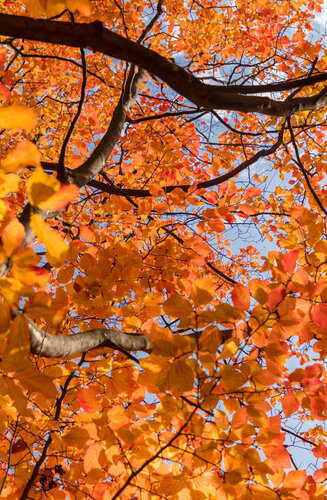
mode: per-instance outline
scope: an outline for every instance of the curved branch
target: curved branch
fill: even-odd
[[[71,335],[55,335],[47,332],[38,327],[24,313],[24,316],[28,322],[31,336],[31,353],[50,358],[58,358],[71,357],[98,348],[104,347],[126,351],[140,351],[151,352],[151,344],[150,337],[144,334],[132,334],[120,332],[112,329],[95,329]],[[14,314],[21,314],[17,310]]]
[[[173,90],[198,106],[211,109],[232,110],[248,113],[254,112],[274,116],[290,116],[296,112],[313,110],[326,106],[327,102],[327,86],[321,92],[310,97],[301,97],[277,101],[266,97],[245,95],[250,93],[263,91],[261,86],[251,86],[247,92],[247,86],[223,86],[206,84],[174,63],[148,48],[125,38],[103,27],[102,23],[98,21],[91,23],[78,23],[62,22],[31,18],[13,15],[0,14],[0,34],[11,37],[28,39],[47,43],[51,43],[73,47],[84,47],[133,64],[144,69],[169,85]],[[307,84],[313,82],[316,75],[291,82],[279,83],[273,90],[280,91],[285,89],[285,85],[292,88]],[[325,81],[325,73],[320,78]]]
[[[260,150],[250,158],[244,161],[228,172],[218,177],[205,181],[200,182],[195,185],[188,184],[181,185],[163,186],[163,191],[167,194],[178,188],[186,192],[193,188],[199,189],[211,187],[219,185],[236,176],[244,170],[252,165],[262,158],[270,155],[274,153],[282,143],[285,124],[284,124],[279,132],[276,142],[269,148]],[[93,179],[88,182],[88,185],[113,195],[140,198],[153,196],[148,189],[117,188],[114,184],[105,183]],[[41,165],[46,170],[57,171],[58,167],[57,163],[42,162]]]
[[[136,100],[138,92],[138,87],[145,75],[145,71],[141,69],[134,75],[135,70],[133,66],[130,70],[126,86],[114,111],[107,131],[88,159],[81,165],[69,173],[67,168],[67,174],[70,178],[70,181],[80,187],[86,184],[99,174],[104,167],[105,163],[119,139],[126,120],[127,111],[132,108]]]

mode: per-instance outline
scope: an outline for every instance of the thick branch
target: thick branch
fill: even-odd
[[[70,172],[71,176],[71,182],[80,187],[86,184],[99,174],[120,137],[126,118],[127,111],[132,108],[136,100],[138,93],[138,87],[145,75],[145,70],[140,70],[135,75],[133,66],[130,70],[126,86],[122,93],[121,97],[113,113],[111,121],[107,131],[88,159],[80,166],[76,169]]]
[[[75,356],[81,353],[87,352],[93,349],[104,347],[127,351],[151,351],[151,344],[149,336],[141,334],[134,334],[124,333],[111,329],[95,329],[71,335],[57,335],[51,334],[39,328],[25,315],[24,315],[28,322],[31,336],[31,353],[50,358],[61,358]]]
[[[94,329],[83,332],[70,335],[57,335],[51,334],[40,328],[29,318],[24,314],[30,328],[31,341],[31,353],[48,358],[62,358],[75,356],[79,354],[88,352],[91,350],[99,348],[108,348],[120,351],[127,354],[131,351],[137,351],[152,352],[151,340],[149,336],[144,334],[130,333],[125,333],[112,329]],[[232,336],[232,329],[222,330],[223,342]],[[195,341],[200,338],[202,331],[188,334],[186,336]],[[14,315],[23,314],[19,310],[14,310]]]
[[[260,85],[257,90],[251,87],[248,93],[246,87],[228,87],[206,84],[171,61],[163,57],[159,54],[137,43],[123,37],[104,28],[101,22],[85,23],[75,23],[44,20],[4,14],[0,14],[0,35],[74,47],[84,47],[133,64],[146,70],[166,83],[175,91],[198,106],[210,109],[231,110],[248,113],[253,112],[275,116],[290,116],[297,112],[317,109],[327,105],[327,91],[326,86],[321,92],[310,97],[295,98],[283,101],[277,101],[267,97],[244,95],[254,91],[261,92]],[[301,86],[301,80],[296,80],[293,85],[297,87]],[[283,90],[283,83],[278,86],[275,90]],[[303,85],[308,84],[307,78],[303,78]],[[288,88],[290,83],[286,82]]]

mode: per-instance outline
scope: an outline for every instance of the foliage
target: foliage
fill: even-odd
[[[166,498],[181,499],[325,499],[327,472],[327,372],[327,309],[326,164],[327,49],[314,17],[322,10],[320,0],[230,0],[158,0],[24,0],[0,0],[0,117],[1,141],[0,190],[1,278],[0,484],[1,498],[98,499]],[[302,464],[297,449],[306,449],[308,461]]]

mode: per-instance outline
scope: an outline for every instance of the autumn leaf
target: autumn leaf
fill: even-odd
[[[55,386],[50,378],[39,371],[35,367],[30,366],[29,368],[16,374],[17,378],[24,387],[30,391],[40,393],[44,396],[49,399],[53,399],[57,396],[57,391]]]
[[[313,310],[313,318],[316,324],[320,327],[324,329],[324,331],[327,331],[327,304],[323,303],[319,304],[314,305]]]
[[[215,295],[215,285],[214,281],[209,278],[204,278],[196,281],[192,286],[191,292],[191,296],[195,306],[205,305],[209,303],[213,299]]]
[[[161,392],[162,391],[166,390],[170,390],[179,394],[192,390],[194,377],[192,370],[187,362],[183,360],[176,360],[176,361],[166,366],[157,377],[156,382]]]
[[[287,392],[282,399],[282,405],[284,413],[286,417],[289,417],[296,412],[299,407],[299,404],[296,399],[293,393],[294,392]]]
[[[92,443],[87,449],[84,459],[84,470],[87,475],[92,469],[101,469],[100,460],[100,454],[103,453],[103,449],[100,443]]]
[[[34,174],[30,178],[27,184],[27,191],[31,204],[40,208],[43,210],[48,210],[55,211],[63,209],[67,204],[75,198],[78,193],[78,187],[72,184],[68,185],[60,184],[58,180],[45,174],[42,168],[37,168]]]
[[[239,283],[236,283],[231,293],[232,299],[234,306],[244,311],[249,309],[250,305],[250,293],[248,287],[245,286]]]
[[[27,140],[26,140],[19,143],[14,150],[9,153],[1,162],[1,168],[6,172],[16,172],[21,169],[27,166],[32,166],[37,167],[40,165],[40,161],[41,155],[35,144]]]
[[[238,350],[240,342],[239,339],[233,338],[231,338],[226,340],[223,346],[222,353],[221,351],[220,357],[221,359],[225,359],[230,358],[236,354]]]
[[[36,112],[32,109],[26,106],[18,104],[12,104],[12,105],[0,107],[0,127],[5,129],[18,130],[23,129],[27,131],[31,131],[35,126],[37,122],[37,116]]]
[[[99,409],[99,401],[96,397],[93,391],[87,388],[80,388],[78,391],[77,399],[82,408],[87,412],[92,413],[96,413]]]
[[[2,236],[2,242],[4,250],[7,256],[10,257],[21,245],[25,236],[25,229],[22,223],[18,222],[17,218],[12,218],[3,231]]]
[[[323,2],[242,2],[230,8],[230,3],[109,0],[2,0],[0,11],[0,124],[2,153],[0,167],[0,453],[2,469],[1,490],[2,498],[92,498],[98,500],[164,497],[168,499],[322,499],[326,497],[327,339],[326,116],[324,26],[318,22]],[[307,447],[298,465],[297,444],[301,442]],[[295,429],[293,424],[304,421],[304,427]],[[41,343],[38,328],[45,332]]]
[[[39,239],[41,243],[45,245],[47,250],[46,257],[49,263],[53,266],[60,266],[64,261],[66,257],[68,250],[68,246],[63,239],[58,233],[51,229],[47,223],[43,221],[42,217],[38,214],[31,215],[31,226],[33,230]]]
[[[163,307],[165,313],[174,317],[180,318],[184,318],[185,316],[189,316],[193,311],[192,306],[188,300],[178,295],[173,295],[168,299],[164,302]]]
[[[27,357],[30,353],[30,333],[27,321],[21,314],[13,320],[10,331],[7,338],[7,345],[3,357],[3,359],[0,364],[2,369],[9,371],[25,371],[30,365]]]
[[[27,286],[37,286],[43,288],[45,287],[47,283],[49,278],[49,274],[47,270],[37,265],[41,259],[33,252],[32,248],[24,247],[17,252],[13,257],[13,276],[22,283]]]

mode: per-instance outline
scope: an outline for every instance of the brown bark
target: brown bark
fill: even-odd
[[[151,73],[169,85],[173,90],[198,106],[210,109],[231,110],[248,113],[252,112],[274,116],[290,116],[296,112],[313,110],[327,106],[327,86],[321,92],[308,97],[301,97],[277,101],[267,97],[247,95],[255,90],[252,85],[247,92],[246,87],[228,87],[206,84],[174,63],[142,45],[127,39],[103,27],[102,23],[98,21],[91,23],[76,23],[52,21],[5,14],[0,14],[0,34],[6,36],[66,46],[87,48],[131,63]],[[290,84],[292,88],[301,86],[301,80],[297,80],[291,83],[286,82],[274,87],[275,91],[285,90]],[[307,78],[303,78],[303,86],[316,81]],[[262,87],[258,86],[257,92],[261,92]],[[322,75],[320,79],[325,80],[326,75]]]

